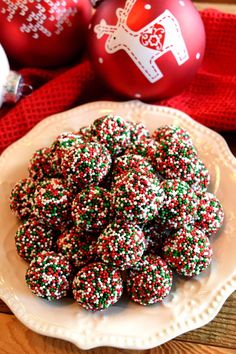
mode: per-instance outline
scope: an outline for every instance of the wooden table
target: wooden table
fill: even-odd
[[[171,353],[175,354],[180,353],[194,354],[213,353],[226,353],[224,354],[236,353],[236,293],[234,293],[227,300],[219,313],[213,321],[207,325],[201,328],[180,336],[169,342],[151,350],[139,351],[133,351],[109,348],[100,348],[87,351],[80,350],[72,344],[62,340],[42,336],[33,332],[20,323],[5,304],[0,299],[0,354],[23,354],[27,353],[34,354],[71,354],[75,353],[80,354],[84,353],[99,354],[138,353],[148,354]],[[236,0],[228,0],[226,5],[219,0],[211,1],[205,3],[200,0],[196,0],[196,4],[199,9],[203,9],[208,7],[217,8],[226,12],[236,13]],[[222,134],[228,143],[235,156],[236,156],[236,132],[234,133],[226,133]]]

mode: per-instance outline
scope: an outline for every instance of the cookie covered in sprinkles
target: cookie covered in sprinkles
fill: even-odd
[[[131,300],[142,305],[148,305],[157,303],[163,300],[169,293],[171,289],[172,285],[172,271],[166,263],[161,257],[152,255],[147,255],[143,257],[138,269],[129,271],[127,279],[127,291],[129,296]]]
[[[130,143],[131,139],[131,128],[130,123],[121,117],[117,115],[106,115],[95,120],[91,126],[91,132],[94,137],[109,150],[111,156],[116,156],[122,153]]]
[[[53,159],[58,161],[58,170],[61,174],[61,162],[64,155],[68,153],[70,149],[75,148],[80,145],[85,143],[86,142],[86,138],[84,138],[81,134],[77,134],[72,132],[63,132],[63,133],[59,135],[53,143],[51,147],[52,152],[52,156],[55,158]]]
[[[19,226],[16,232],[15,237],[15,243],[18,255],[26,261],[30,262],[35,255],[40,252],[44,250],[52,250],[53,246],[55,233],[52,229],[48,228],[48,225],[42,223],[38,220],[33,218],[29,219]]]
[[[200,230],[195,227],[190,226],[179,230],[169,237],[164,243],[163,250],[164,258],[168,265],[172,268],[179,274],[186,277],[191,277],[199,275],[203,271],[208,267],[211,262],[213,252],[210,243],[209,238]]]
[[[63,154],[63,152],[65,152],[71,148],[76,146],[79,145],[84,144],[86,140],[82,135],[71,132],[64,132],[58,136],[54,142],[52,146],[54,151],[57,151],[59,155]]]
[[[112,203],[114,210],[116,219],[125,220],[138,223],[144,223],[154,218],[158,213],[164,199],[164,192],[155,174],[141,175],[134,172],[128,172],[115,182],[112,192]]]
[[[164,126],[159,128],[153,133],[153,137],[158,144],[159,156],[157,153],[154,164],[158,172],[166,179],[180,179],[188,183],[196,190],[206,190],[210,181],[209,173],[204,164],[197,155],[197,151],[187,131],[177,126]]]
[[[72,206],[72,218],[74,222],[77,227],[89,232],[98,232],[105,228],[109,222],[110,214],[110,200],[111,198],[110,193],[103,188],[96,186],[92,186],[82,190],[79,194],[77,194],[73,201]]]
[[[155,161],[154,165],[159,174],[165,179],[179,179],[184,181],[188,183],[193,189],[198,190],[206,191],[207,188],[210,182],[210,176],[208,171],[206,167],[202,161],[198,158],[196,154],[191,152],[192,148],[187,148],[183,154],[182,148],[176,150],[173,146],[171,148],[165,147],[164,149],[159,147],[159,153]]]
[[[64,297],[68,294],[71,287],[72,268],[68,260],[63,256],[59,255],[52,251],[51,252],[43,251],[35,256],[31,262],[26,272],[26,283],[31,291],[36,295],[50,301],[53,300],[57,300]]]
[[[112,222],[99,236],[97,242],[97,252],[102,261],[113,266],[118,267],[121,269],[125,269],[129,268],[137,263],[140,259],[144,252],[145,248],[145,240],[144,235],[141,229],[136,225],[131,224],[122,222]]]
[[[37,184],[32,178],[25,178],[16,183],[11,192],[10,199],[10,207],[13,213],[20,219],[25,219],[29,217],[32,212],[32,210],[34,202],[34,195]]]
[[[49,147],[45,147],[37,150],[34,154],[29,163],[28,169],[30,177],[36,180],[42,180],[48,178],[58,177],[60,176],[60,172],[58,156],[54,154],[51,148]]]
[[[69,189],[76,191],[78,191],[89,185],[95,185],[102,181],[108,173],[111,167],[112,160],[110,155],[106,147],[96,142],[89,142],[79,146],[75,149],[71,149],[68,154],[64,155],[61,165],[62,173]]]
[[[56,243],[57,251],[68,259],[74,267],[78,268],[82,267],[88,263],[95,260],[97,257],[97,236],[93,234],[86,233],[86,232],[76,227],[72,227],[72,228],[63,232],[57,239]]]
[[[188,224],[192,222],[195,218],[199,201],[194,191],[185,181],[177,180],[166,180],[161,183],[161,187],[164,191],[164,200],[162,206],[159,211],[158,219],[162,225],[168,228],[172,228],[176,229]]]
[[[87,310],[92,311],[96,311],[103,310],[116,303],[120,298],[123,292],[123,283],[120,271],[110,266],[100,262],[96,262],[88,265],[83,268],[78,272],[73,281],[72,288],[74,298],[78,304]]]
[[[54,178],[46,180],[37,186],[35,194],[34,199],[33,215],[40,220],[42,220],[42,222],[49,223],[51,227],[59,230],[64,229],[68,222],[71,211],[71,192],[67,189],[62,180]]]
[[[194,225],[202,231],[208,236],[210,236],[218,231],[221,227],[223,223],[224,217],[224,212],[219,200],[211,193],[207,192],[205,193],[197,193],[197,197],[198,196],[200,201],[198,206],[197,213]]]

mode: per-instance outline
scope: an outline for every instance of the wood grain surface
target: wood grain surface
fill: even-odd
[[[171,341],[153,349],[141,351],[134,351],[112,348],[99,348],[87,351],[80,350],[75,346],[69,342],[40,335],[31,331],[18,321],[4,302],[0,300],[0,354],[76,354],[84,354],[88,353],[93,354],[126,354],[130,353],[143,354],[209,354],[236,354],[236,293],[234,293],[228,299],[215,319],[205,326],[180,336]],[[200,0],[196,0],[195,2],[198,9],[202,9],[210,7],[219,9],[219,10],[236,14],[236,0],[227,0],[224,2],[221,0],[210,0],[206,3]],[[228,143],[232,152],[236,157],[236,131],[222,134]]]
[[[74,345],[68,342],[44,336],[39,335],[31,331],[23,325],[13,316],[5,314],[0,314],[0,325],[1,329],[0,344],[0,354],[11,354],[15,353],[19,354],[23,354],[27,353],[32,354],[44,354],[42,353],[51,354],[84,354],[88,353],[93,354],[123,354],[128,353],[145,354],[159,354],[163,353],[165,354],[169,353],[182,354],[200,354],[204,353],[209,354],[215,353],[224,354],[236,353],[234,349],[197,344],[173,340],[163,345],[153,349],[141,351],[141,350],[134,351],[112,348],[98,348],[87,351],[80,350]]]

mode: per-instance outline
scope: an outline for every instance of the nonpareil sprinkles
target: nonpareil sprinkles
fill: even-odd
[[[18,256],[29,263],[26,275],[26,283],[31,293],[48,300],[57,300],[67,296],[73,297],[78,306],[90,311],[104,310],[119,301],[125,288],[129,299],[139,305],[151,305],[162,301],[170,292],[175,278],[179,276],[189,279],[200,274],[211,264],[213,253],[210,240],[221,228],[224,218],[223,208],[218,198],[208,191],[210,180],[210,175],[204,163],[199,157],[190,134],[183,127],[168,125],[159,127],[152,133],[141,123],[131,122],[118,115],[109,114],[98,118],[89,126],[79,128],[75,131],[61,132],[49,146],[40,147],[33,155],[29,163],[29,176],[16,183],[10,195],[10,208],[21,223],[15,234],[15,243]]]
[[[164,243],[163,250],[164,258],[168,265],[176,271],[177,273],[186,277],[190,277],[198,275],[204,270],[206,269],[211,262],[212,256],[212,250],[209,239],[202,231],[192,226],[180,229],[168,238]]]
[[[131,270],[128,272],[127,283],[127,290],[130,297],[133,301],[142,305],[147,305],[154,304],[163,300],[169,293],[171,289],[172,283],[172,272],[166,263],[161,257],[154,255],[144,256],[137,269]]]
[[[92,142],[90,141],[85,144],[81,144],[80,146],[69,149],[68,154],[64,154],[61,163],[61,168],[63,176],[68,187],[75,193],[79,192],[83,188],[90,185],[96,185],[100,183],[105,177],[110,170],[112,161],[111,156],[108,151],[106,147],[97,142]]]
[[[64,256],[56,254],[52,250],[51,252],[43,251],[37,254],[32,260],[26,273],[26,282],[29,287],[34,294],[45,299],[50,300],[57,300],[67,295],[69,292],[71,284],[72,268],[68,260]]]
[[[136,225],[131,224],[117,221],[112,223],[102,232],[98,238],[97,245],[97,251],[103,262],[119,268],[124,270],[133,266],[139,261],[145,250],[146,245],[144,235],[141,229]]]
[[[34,195],[37,184],[32,178],[28,177],[23,179],[16,183],[14,187],[11,192],[10,199],[10,207],[13,212],[17,217],[18,218],[22,220],[26,219],[30,216],[34,202]]]
[[[72,218],[74,222],[77,227],[88,232],[99,232],[104,229],[109,222],[112,214],[110,204],[111,196],[109,192],[103,188],[98,186],[91,186],[84,189],[79,193],[75,197],[72,204]]]
[[[30,262],[34,257],[38,253],[44,250],[48,251],[53,249],[54,239],[54,231],[40,220],[35,218],[30,218],[22,223],[19,227],[15,235],[15,243],[17,251],[20,257],[22,257],[25,261]]]
[[[56,248],[58,253],[66,257],[75,268],[80,268],[90,262],[96,260],[97,256],[97,239],[98,235],[86,232],[82,230],[77,227],[73,226],[73,227],[65,231],[57,238],[56,243]]]
[[[119,270],[112,267],[101,262],[96,262],[88,265],[79,270],[74,279],[72,285],[72,289],[74,297],[78,304],[84,308],[91,311],[103,310],[116,303],[120,298],[123,292],[123,283],[121,274]]]

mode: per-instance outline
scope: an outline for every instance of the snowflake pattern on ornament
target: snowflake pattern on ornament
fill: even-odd
[[[5,5],[1,9],[2,14],[6,15],[6,19],[10,22],[13,21],[15,16],[22,16],[22,22],[19,28],[21,32],[31,34],[33,39],[38,39],[40,34],[50,37],[54,34],[59,36],[63,31],[65,25],[71,28],[72,24],[71,19],[78,11],[77,7],[73,7],[67,8],[67,1],[37,0],[19,0],[15,1],[7,0],[2,0]],[[50,31],[47,27],[45,21],[49,21],[54,23],[54,29],[52,30],[50,25]],[[34,10],[32,10],[30,4],[35,3]],[[79,0],[73,0],[73,3],[77,4]]]

